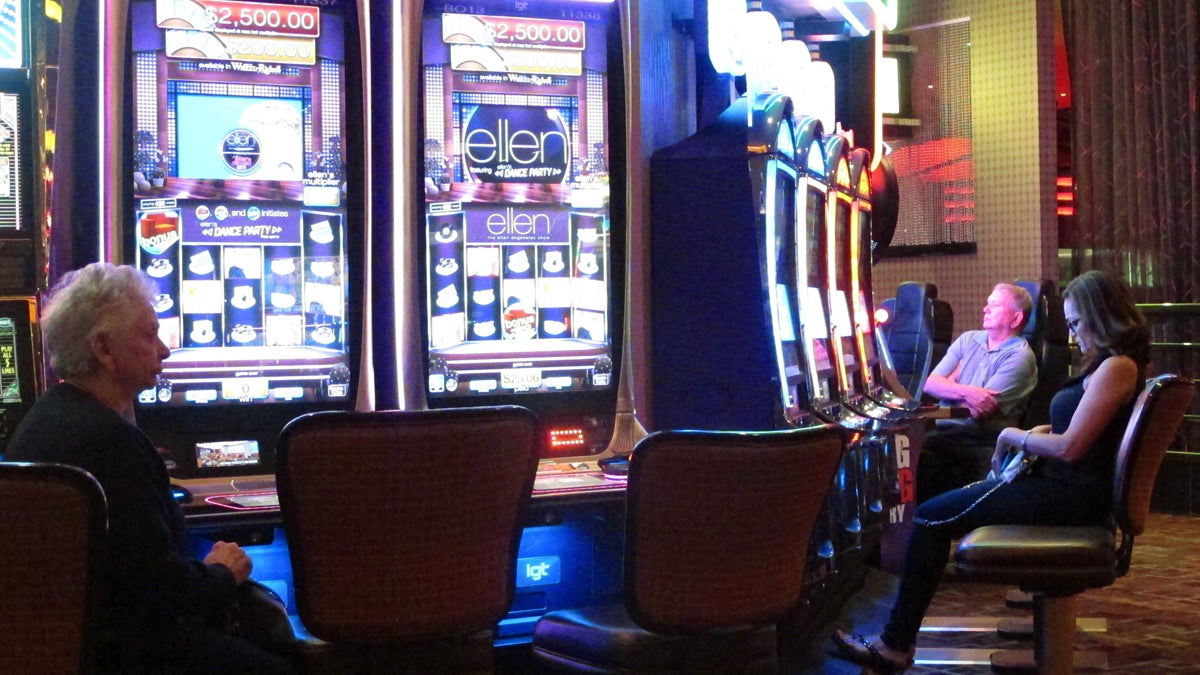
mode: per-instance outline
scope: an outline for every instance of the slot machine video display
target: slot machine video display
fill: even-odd
[[[550,430],[543,449],[544,456],[586,456],[603,452],[611,438],[619,371],[624,299],[623,139],[619,28],[616,3],[531,1],[519,3],[481,2],[466,6],[427,2],[423,22],[422,75],[424,131],[422,168],[425,208],[422,221],[423,328],[426,370],[425,394],[430,407],[511,403],[533,408]]]
[[[174,478],[272,474],[274,437],[288,420],[306,411],[353,408],[357,381],[363,196],[346,152],[357,143],[352,87],[357,76],[356,7],[352,3],[258,2],[235,0],[145,0],[129,3],[129,146],[131,169],[125,256],[159,286],[155,304],[162,340],[172,349],[157,387],[139,396],[139,421],[160,446]],[[224,506],[244,510],[266,505],[249,496]]]
[[[3,457],[10,434],[15,430],[17,424],[32,405],[39,389],[40,379],[37,346],[39,342],[35,319],[37,310],[36,303],[30,298],[0,298],[0,462]]]

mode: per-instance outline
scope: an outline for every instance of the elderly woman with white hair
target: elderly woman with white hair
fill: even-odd
[[[108,508],[109,538],[105,596],[102,601],[100,667],[107,672],[133,673],[148,672],[199,673],[233,672],[284,673],[293,671],[289,661],[229,633],[228,619],[238,603],[239,589],[250,575],[252,562],[237,544],[217,541],[202,562],[184,553],[185,533],[181,510],[172,496],[167,471],[151,440],[136,425],[134,403],[139,392],[154,386],[170,351],[160,338],[152,302],[157,290],[153,282],[135,267],[95,263],[65,275],[52,292],[42,316],[42,332],[52,368],[61,381],[40,397],[15,431],[6,452],[5,461],[57,462],[79,466],[93,474],[104,489]]]

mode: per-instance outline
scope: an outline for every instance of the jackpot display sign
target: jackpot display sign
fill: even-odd
[[[150,407],[348,400],[352,395],[349,343],[354,327],[348,307],[348,215],[344,149],[345,19],[337,1],[322,4],[217,0],[156,0],[130,3],[132,198],[130,240],[138,264],[159,286],[155,303],[162,339],[172,349],[157,389],[144,392],[139,402]]]
[[[615,387],[614,354],[615,229],[610,208],[609,169],[611,139],[607,37],[616,5],[592,2],[530,2],[517,3],[426,4],[423,27],[424,177],[425,332],[428,352],[427,391],[430,399],[608,389]]]

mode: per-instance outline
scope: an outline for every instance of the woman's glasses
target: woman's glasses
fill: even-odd
[[[1070,332],[1078,334],[1078,327],[1080,323],[1080,318],[1066,318],[1066,324]]]

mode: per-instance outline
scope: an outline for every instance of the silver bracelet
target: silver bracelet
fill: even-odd
[[[1032,432],[1032,429],[1026,431],[1023,437],[1021,444],[1021,450],[1027,452],[1027,441],[1029,437]]]

